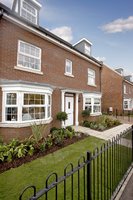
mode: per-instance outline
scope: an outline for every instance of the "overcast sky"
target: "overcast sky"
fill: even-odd
[[[42,8],[40,14],[40,25],[71,43],[74,44],[79,40],[84,37],[93,43],[92,49],[92,56],[97,58],[103,61],[107,64],[112,68],[124,67],[125,71],[133,73],[133,17],[133,0],[85,0],[37,0],[42,4]],[[1,3],[3,3],[9,7],[11,7],[13,0],[0,0]]]

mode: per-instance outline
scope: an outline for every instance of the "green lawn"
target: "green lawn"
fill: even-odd
[[[23,165],[15,169],[12,169],[8,171],[1,174],[0,175],[0,199],[3,200],[17,200],[21,191],[23,190],[25,186],[32,185],[38,186],[37,187],[37,191],[44,188],[45,186],[45,180],[49,173],[53,172],[57,172],[59,176],[62,176],[64,172],[64,168],[67,164],[71,162],[76,166],[77,166],[77,162],[78,158],[82,155],[86,155],[86,150],[93,151],[94,147],[98,147],[105,141],[94,137],[89,137],[87,138],[69,146],[59,150],[54,153],[53,153],[41,158],[39,158],[29,163]]]

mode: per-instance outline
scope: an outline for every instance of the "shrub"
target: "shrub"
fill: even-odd
[[[85,117],[89,117],[90,115],[90,110],[88,109],[86,109],[82,111],[82,116]]]
[[[39,125],[35,123],[34,123],[31,125],[32,133],[33,134],[30,139],[34,139],[37,145],[39,142],[43,137],[42,135],[47,126],[44,124],[40,123]]]
[[[84,121],[83,122],[83,126],[86,127],[90,127],[90,122],[86,120]]]
[[[71,132],[75,131],[74,130],[71,126],[68,126],[65,128]]]
[[[51,133],[56,130],[58,130],[58,128],[54,127],[53,126],[50,130],[50,134]]]
[[[57,113],[56,117],[59,121],[63,121],[67,120],[68,117],[66,112],[61,112]]]

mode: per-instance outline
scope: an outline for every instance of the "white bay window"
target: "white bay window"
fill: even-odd
[[[2,119],[2,123],[7,124],[19,124],[20,126],[25,124],[30,126],[32,122],[48,122],[52,119],[51,115],[51,111],[52,101],[51,102],[52,88],[36,87],[31,86],[31,88],[27,85],[17,85],[15,86],[10,86],[4,87],[2,88],[3,92],[3,102]]]

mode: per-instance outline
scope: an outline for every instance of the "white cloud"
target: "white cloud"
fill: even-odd
[[[0,3],[2,3],[8,7],[10,7],[11,9],[13,1],[14,0],[0,0]]]
[[[51,32],[63,39],[67,41],[67,42],[71,42],[73,38],[72,34],[72,30],[71,27],[63,26],[61,27],[60,27],[50,30]]]
[[[107,59],[104,57],[94,57],[99,61],[105,62],[104,61]]]
[[[120,18],[111,22],[111,23],[106,24],[101,27],[101,29],[105,32],[110,33],[114,33],[128,31],[133,30],[133,16],[130,16],[126,19],[124,19]]]

